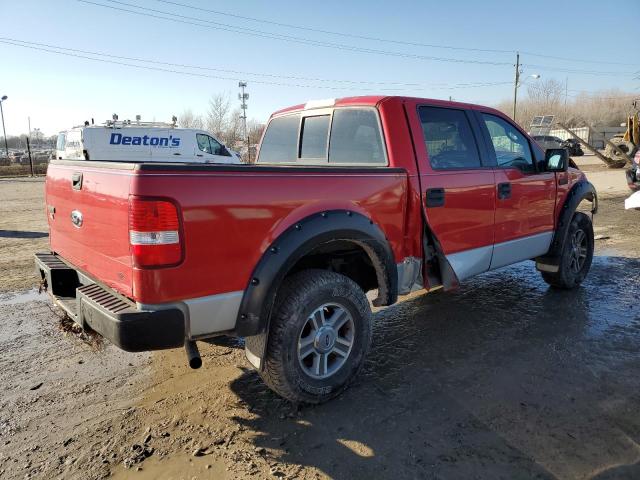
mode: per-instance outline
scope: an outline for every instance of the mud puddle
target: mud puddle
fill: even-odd
[[[14,294],[0,294],[0,306],[7,305],[12,305],[25,304],[31,302],[43,302],[50,301],[50,297],[44,293],[40,293],[37,289],[33,289],[22,293]]]

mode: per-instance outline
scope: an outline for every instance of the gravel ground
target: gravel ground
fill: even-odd
[[[0,267],[5,274],[0,281],[0,413],[0,478],[239,478],[364,478],[560,478],[640,478],[640,378],[640,247],[637,236],[640,212],[622,210],[623,198],[609,188],[596,219],[597,255],[586,283],[574,292],[559,292],[546,288],[530,261],[474,278],[456,292],[409,296],[395,306],[375,312],[374,344],[362,375],[346,393],[330,403],[315,407],[297,407],[274,396],[248,367],[239,341],[227,340],[202,345],[203,367],[195,372],[187,367],[184,352],[177,350],[145,354],[127,354],[74,330],[42,295],[31,289],[35,283],[31,255],[46,248],[46,224],[42,196],[42,180],[0,180]]]

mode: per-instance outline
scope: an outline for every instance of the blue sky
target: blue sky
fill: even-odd
[[[414,43],[508,51],[492,52],[448,49],[362,39],[258,22],[151,0],[90,1],[143,13],[138,15],[73,0],[42,1],[32,0],[0,0],[0,95],[10,96],[3,105],[8,136],[27,131],[27,117],[48,135],[94,117],[100,123],[117,111],[121,119],[142,115],[145,120],[168,120],[189,107],[196,113],[205,113],[210,95],[227,92],[236,104],[239,78],[249,83],[249,116],[263,121],[276,109],[311,99],[375,93],[412,95],[493,104],[513,96],[514,50],[574,59],[570,61],[522,54],[524,76],[537,73],[544,78],[568,79],[570,94],[611,88],[640,93],[640,81],[628,72],[640,72],[640,57],[632,47],[623,45],[638,28],[639,0],[615,1],[488,1],[351,1],[295,2],[174,0],[180,3],[216,11],[302,27]],[[16,40],[168,63],[263,74],[273,77],[195,69],[117,59],[111,61],[196,73],[192,76],[93,61],[2,43]],[[341,45],[331,48],[246,34],[247,29]],[[153,18],[154,13],[124,4],[167,12],[174,18],[206,27]],[[222,31],[220,23],[246,33]],[[282,78],[287,76],[325,79],[329,81]],[[595,63],[601,61],[631,62],[626,65]],[[464,62],[438,61],[427,57],[454,59]],[[494,83],[474,88],[460,84]],[[562,70],[598,71],[607,75]],[[198,23],[185,17],[201,19]],[[386,54],[362,51],[377,50]]]

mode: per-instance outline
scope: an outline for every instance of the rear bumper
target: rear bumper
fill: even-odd
[[[74,321],[84,328],[93,330],[123,350],[133,352],[174,348],[184,346],[186,334],[184,313],[178,308],[170,306],[166,308],[148,309],[140,309],[135,303],[112,290],[96,283],[66,263],[58,255],[47,253],[37,253],[35,257],[36,269],[55,303],[65,310]]]

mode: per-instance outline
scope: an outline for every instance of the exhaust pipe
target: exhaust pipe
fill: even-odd
[[[188,359],[189,365],[192,369],[197,369],[202,366],[202,362],[198,348],[196,342],[187,340],[185,343],[185,348]]]

